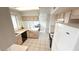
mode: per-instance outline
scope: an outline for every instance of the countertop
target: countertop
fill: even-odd
[[[62,24],[72,27],[79,29],[79,24],[77,23],[64,23],[58,22],[61,24]]]
[[[15,31],[15,33],[16,37],[17,36],[21,34],[26,31],[28,30],[26,29],[22,29]]]

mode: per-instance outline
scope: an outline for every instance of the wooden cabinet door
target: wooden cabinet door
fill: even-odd
[[[16,44],[22,44],[22,39],[21,35],[18,35],[16,38]]]

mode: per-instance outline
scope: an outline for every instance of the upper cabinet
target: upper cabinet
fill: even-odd
[[[59,14],[65,12],[76,9],[78,9],[78,7],[55,7],[51,8],[51,14]]]
[[[72,10],[71,19],[79,19],[79,9],[75,9],[77,10]]]
[[[51,15],[56,15],[55,18],[56,16],[56,21],[66,23],[79,23],[79,8],[77,7],[54,7],[56,8],[51,8]]]
[[[74,9],[76,10],[72,10],[69,21],[69,23],[79,23],[79,9]]]
[[[23,21],[37,21],[38,20],[38,16],[22,16]]]
[[[23,22],[24,21],[38,21],[39,15],[39,10],[28,10],[26,11],[22,11],[21,13]]]

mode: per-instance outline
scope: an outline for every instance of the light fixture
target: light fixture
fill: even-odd
[[[15,7],[15,9],[20,11],[31,10],[39,10],[39,7]]]

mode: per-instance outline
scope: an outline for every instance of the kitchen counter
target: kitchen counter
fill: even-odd
[[[72,27],[79,29],[79,24],[77,23],[67,23],[57,22],[57,23],[65,25]]]
[[[16,31],[15,32],[16,36],[20,35],[24,32],[28,30],[26,29],[21,29]]]
[[[27,29],[22,29],[15,31],[16,40],[16,44],[23,44],[26,39],[27,41]]]

